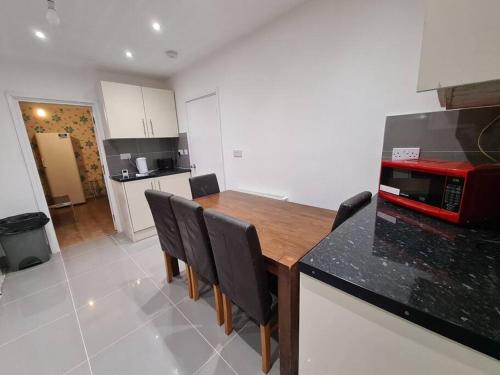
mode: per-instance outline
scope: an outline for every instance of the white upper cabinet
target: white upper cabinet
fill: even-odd
[[[178,129],[174,95],[173,91],[143,87],[132,85],[101,81],[102,99],[107,122],[107,138],[143,138],[178,137]]]
[[[147,122],[148,129],[152,137],[178,137],[178,129],[177,118],[174,95],[174,91],[143,87],[142,91]]]
[[[142,96],[142,90],[140,86],[129,85],[111,82],[101,82],[102,93],[106,117],[108,128],[109,138],[139,138],[147,136],[145,124],[144,108]]]
[[[496,80],[500,80],[500,23],[498,19],[500,12],[500,0],[425,0],[425,19],[419,77],[417,91],[422,91]]]

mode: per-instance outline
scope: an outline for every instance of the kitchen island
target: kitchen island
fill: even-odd
[[[392,204],[374,196],[371,203],[331,233],[301,260],[300,371],[305,374],[474,374],[500,374],[500,261],[500,231],[498,223],[472,228],[461,227],[440,221]],[[364,360],[358,361],[352,359],[352,352]]]

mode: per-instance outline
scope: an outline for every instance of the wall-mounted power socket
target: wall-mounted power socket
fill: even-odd
[[[131,154],[129,153],[122,153],[124,154],[120,154],[120,159],[123,160],[127,160],[131,159]]]
[[[243,151],[241,150],[233,150],[233,157],[236,158],[242,158],[243,156]]]
[[[415,147],[411,148],[393,148],[392,155],[392,160],[418,160],[420,155],[420,148],[418,147]]]

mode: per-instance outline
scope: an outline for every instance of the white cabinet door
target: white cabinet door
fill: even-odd
[[[148,130],[151,137],[178,137],[178,129],[177,118],[174,95],[173,91],[146,87],[142,87],[142,90]]]
[[[166,192],[189,199],[192,199],[191,191],[189,183],[189,179],[191,174],[189,172],[185,173],[177,174],[175,175],[165,176],[157,178],[158,184],[161,191]]]
[[[149,228],[154,226],[154,222],[150,208],[145,196],[145,191],[149,189],[156,189],[156,179],[146,179],[142,180],[125,182],[125,189],[132,225],[134,232]]]
[[[102,81],[101,84],[104,108],[109,131],[109,138],[144,138],[149,136],[148,129],[146,123],[142,93],[141,87],[132,85]]]
[[[425,17],[418,85],[417,90],[421,91],[447,87],[451,87],[500,79],[500,47],[500,23],[497,18],[500,13],[500,0],[425,0]]]

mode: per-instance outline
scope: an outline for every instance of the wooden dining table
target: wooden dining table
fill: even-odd
[[[336,212],[331,210],[293,203],[229,190],[195,199],[205,209],[210,208],[239,219],[254,224],[258,233],[263,255],[268,272],[277,276],[278,282],[279,355],[281,375],[298,374],[299,332],[299,276],[298,261],[326,236],[330,233]]]

